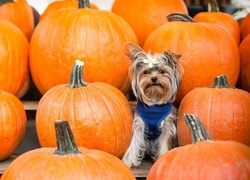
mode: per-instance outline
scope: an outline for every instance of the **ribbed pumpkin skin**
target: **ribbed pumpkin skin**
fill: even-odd
[[[29,85],[29,78],[28,57],[29,45],[27,40],[21,30],[14,25],[10,22],[6,20],[0,20],[0,49],[1,50],[0,57],[0,89],[7,91],[15,95],[20,98],[25,94],[28,89]]]
[[[235,40],[238,45],[240,44],[240,27],[236,19],[231,15],[227,13],[221,12],[202,12],[198,13],[192,18],[196,21],[200,22],[204,22],[213,23],[218,25],[226,30],[233,36]]]
[[[250,35],[250,25],[249,27],[250,21],[250,13],[248,13],[246,17],[243,19],[240,27],[241,33],[241,40],[243,40],[249,33]]]
[[[181,146],[189,144],[192,142],[190,133],[188,128],[184,120],[184,114],[190,113],[191,114],[197,114],[200,118],[202,123],[213,140],[230,140],[240,142],[249,146],[250,146],[250,94],[247,92],[240,89],[220,88],[209,88],[205,87],[203,88],[196,88],[189,92],[183,99],[179,107],[178,113],[177,126],[177,131],[179,143]]]
[[[51,3],[46,7],[46,8],[42,14],[41,13],[40,20],[41,20],[46,16],[50,14],[56,12],[54,11],[60,10],[64,8],[73,8],[77,9],[78,7],[78,1],[55,1]],[[98,9],[98,7],[92,3],[90,3],[90,8],[93,9]]]
[[[59,84],[67,83],[69,79],[70,69],[75,59],[82,59],[85,63],[84,77],[87,82],[104,82],[112,85],[118,88],[126,95],[130,89],[130,84],[128,74],[128,68],[132,62],[125,55],[126,51],[124,45],[124,43],[128,41],[137,43],[136,35],[126,21],[113,13],[106,11],[84,8],[81,9],[69,9],[55,12],[50,16],[39,23],[34,32],[31,40],[30,49],[30,64],[31,74],[34,82],[39,91],[43,94],[52,87]]]
[[[155,1],[149,0],[126,0],[128,1],[120,0],[115,0],[112,6],[112,7],[111,11],[119,15],[125,19],[131,26],[135,32],[139,41],[139,45],[142,47],[146,39],[150,33],[158,27],[168,22],[166,18],[167,15],[171,13],[178,12],[182,12],[188,14],[188,11],[186,6],[183,0],[177,0],[173,1],[167,0],[153,0]]]
[[[16,2],[14,3],[8,3],[2,6],[0,6],[0,18],[7,20],[13,23],[14,24],[24,33],[28,40],[30,40],[31,37],[34,29],[34,18],[32,9],[26,1],[27,0],[16,0]]]
[[[155,162],[150,171],[148,175],[147,180],[153,180],[172,179],[176,180],[189,179],[195,180],[228,179],[239,179],[246,180],[250,178],[250,148],[240,143],[235,142],[231,141],[205,141],[176,148],[168,152]]]
[[[54,120],[59,119],[69,120],[68,121],[72,129],[77,146],[83,146],[92,149],[98,149],[107,152],[120,158],[129,146],[132,135],[132,123],[133,119],[130,106],[125,96],[116,88],[106,83],[96,82],[80,88],[69,88],[64,85],[59,85],[52,88],[43,96],[39,102],[36,115],[36,128],[39,141],[42,147],[55,147],[56,143],[54,125]]]
[[[239,47],[240,59],[241,65],[240,74],[238,80],[237,87],[244,90],[248,91],[250,93],[250,59],[250,53],[249,49],[250,45],[250,33],[249,35],[245,37],[243,41],[241,43]]]
[[[1,90],[0,93],[0,129],[0,161],[5,159],[9,157],[17,148],[21,142],[24,136],[26,128],[26,114],[23,106],[21,102],[17,97],[10,93]]]
[[[188,92],[197,87],[202,87],[210,85],[214,78],[215,77],[222,74],[226,74],[230,85],[235,85],[239,76],[240,66],[239,52],[238,47],[234,39],[223,29],[211,23],[185,22],[169,22],[153,31],[147,39],[143,48],[146,51],[151,50],[152,53],[160,53],[166,50],[171,50],[182,55],[180,59],[182,65],[184,69],[184,75],[176,97],[176,104],[179,104],[183,98]]]
[[[4,180],[14,180],[18,179],[23,180],[40,180],[49,179],[58,180],[56,179],[65,180],[82,180],[97,179],[104,180],[109,179],[134,180],[135,178],[131,170],[120,160],[116,157],[104,152],[96,150],[92,150],[81,147],[77,148],[83,153],[79,154],[56,155],[54,154],[55,148],[41,148],[29,151],[19,156],[5,171],[1,179]]]

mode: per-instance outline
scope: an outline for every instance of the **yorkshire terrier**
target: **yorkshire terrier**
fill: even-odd
[[[131,142],[122,159],[125,164],[130,167],[134,167],[139,166],[147,154],[155,160],[168,151],[178,145],[176,133],[176,126],[177,110],[173,104],[177,91],[182,79],[183,72],[183,68],[179,62],[180,55],[171,51],[165,51],[161,54],[150,55],[149,53],[145,53],[138,45],[132,43],[128,43],[128,58],[132,60],[132,64],[130,68],[130,72],[131,85],[133,93],[137,99],[137,103],[134,115],[133,130],[133,134]]]

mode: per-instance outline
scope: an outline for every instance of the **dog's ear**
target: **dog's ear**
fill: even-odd
[[[164,51],[164,53],[163,53],[167,58],[168,59],[172,59],[172,61],[176,64],[180,63],[179,62],[179,58],[180,59],[182,55],[174,52],[172,51],[167,50],[169,51]]]
[[[127,57],[133,61],[138,57],[138,55],[142,53],[145,54],[145,53],[142,48],[138,45],[130,42],[128,42],[125,44],[127,48],[127,54],[125,55],[129,56]]]

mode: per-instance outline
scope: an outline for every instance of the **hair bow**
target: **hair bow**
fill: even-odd
[[[147,59],[145,59],[144,58],[143,63],[148,64],[149,67],[152,68],[154,64],[155,65],[160,63],[159,62],[158,60],[153,58],[151,55],[148,54],[146,55]]]

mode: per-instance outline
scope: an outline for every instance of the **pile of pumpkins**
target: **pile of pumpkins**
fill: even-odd
[[[203,143],[210,143],[211,139],[218,144],[226,142],[235,143],[237,147],[244,155],[234,161],[242,162],[243,171],[236,172],[235,176],[244,173],[246,179],[250,177],[250,53],[250,12],[244,19],[240,25],[231,15],[219,11],[218,5],[215,0],[210,0],[208,12],[200,12],[193,17],[189,16],[186,4],[181,0],[171,1],[115,0],[110,12],[102,10],[88,0],[70,1],[56,1],[51,3],[36,22],[34,15],[34,11],[25,0],[6,0],[0,7],[0,46],[1,52],[0,65],[1,69],[0,76],[0,161],[6,159],[15,151],[22,141],[26,130],[26,114],[21,102],[22,98],[27,92],[32,82],[41,94],[36,114],[36,129],[41,148],[25,153],[16,159],[7,169],[1,179],[15,179],[29,176],[36,179],[45,175],[53,179],[70,176],[75,173],[80,175],[76,179],[83,176],[81,169],[87,169],[84,176],[93,177],[99,175],[103,178],[122,177],[119,179],[135,179],[133,173],[120,159],[128,147],[132,136],[133,114],[127,96],[131,91],[128,70],[131,62],[126,56],[126,42],[130,42],[140,45],[145,51],[153,53],[161,53],[165,50],[170,50],[182,55],[180,59],[184,70],[183,80],[178,92],[175,104],[178,108],[177,131],[180,147],[176,148],[182,153],[181,148],[198,145],[199,141],[192,145],[190,130],[184,120],[191,118],[186,114],[195,114],[195,119],[199,118],[211,138]],[[168,153],[151,168],[148,179],[161,178],[166,173],[164,177],[171,177],[163,167],[169,166]],[[57,161],[67,162],[67,166],[57,167]],[[182,162],[185,167],[185,153],[175,167]],[[175,171],[175,175],[185,171],[181,167]],[[217,156],[221,156],[227,152],[222,149]],[[192,168],[197,171],[200,165],[196,164]],[[183,173],[196,174],[188,169]],[[211,174],[212,162],[207,169]],[[169,153],[178,153],[174,148]],[[48,161],[46,167],[42,165],[44,161]],[[42,175],[37,172],[38,167]],[[71,158],[79,158],[77,161]],[[69,168],[73,171],[67,172]],[[32,164],[27,163],[32,160]],[[229,169],[236,166],[232,165]]]

